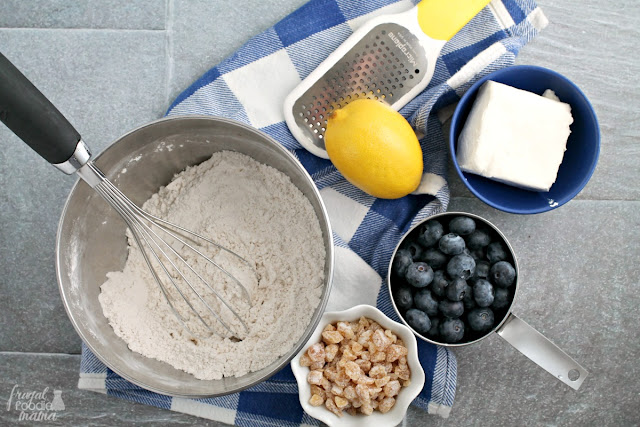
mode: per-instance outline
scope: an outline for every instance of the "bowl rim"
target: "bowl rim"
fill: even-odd
[[[599,159],[601,144],[601,135],[599,123],[593,106],[585,94],[578,86],[565,76],[553,70],[544,67],[533,65],[513,65],[492,72],[481,78],[470,87],[459,100],[452,117],[449,133],[449,149],[454,167],[458,175],[467,189],[485,204],[505,212],[517,214],[532,214],[541,213],[556,209],[570,201],[581,192],[593,175]],[[455,124],[460,118],[462,106],[468,102],[470,98],[475,96],[480,86],[486,82],[502,75],[525,70],[552,75],[563,81],[581,97],[589,108],[589,116],[595,127],[595,140],[596,150],[589,168],[589,172],[585,175],[575,190],[571,192],[560,201],[554,200],[556,204],[550,204],[534,209],[520,209],[507,206],[501,203],[490,200],[480,193],[474,187],[469,184],[464,172],[460,169],[456,159],[456,151]]]
[[[167,396],[183,398],[204,398],[222,396],[242,391],[265,381],[274,375],[290,362],[305,344],[314,329],[308,328],[290,352],[289,356],[284,355],[280,357],[278,363],[272,371],[265,374],[256,381],[234,389],[216,393],[198,393],[176,392],[166,390],[143,381],[115,367],[92,343],[92,339],[88,337],[70,306],[62,276],[63,272],[61,256],[62,237],[61,235],[67,214],[72,199],[79,185],[84,183],[79,177],[70,190],[68,194],[61,212],[56,231],[55,258],[56,277],[59,291],[66,313],[76,332],[87,347],[98,359],[112,371],[126,380],[146,390]],[[224,123],[237,126],[273,143],[273,147],[296,164],[301,173],[305,175],[318,202],[323,216],[317,220],[324,220],[329,236],[325,238],[333,241],[332,230],[327,209],[317,187],[309,174],[299,161],[283,146],[273,138],[260,130],[251,126],[235,120],[216,116],[198,115],[180,115],[165,117],[146,123],[128,131],[113,141],[96,155],[92,155],[90,160],[98,163],[101,156],[129,136],[153,126],[172,121],[204,120]],[[328,268],[323,295],[317,308],[317,316],[312,316],[309,325],[320,321],[328,301],[333,283],[333,274],[335,267],[335,252],[334,245],[330,244],[326,249],[325,262]],[[219,380],[199,380],[202,381],[225,381],[225,377]]]
[[[360,304],[346,310],[327,312],[323,315],[310,338],[290,363],[295,378],[298,385],[298,394],[301,406],[308,415],[321,421],[330,426],[348,426],[355,427],[371,425],[381,426],[385,425],[394,426],[402,421],[410,404],[420,393],[424,386],[426,377],[418,356],[418,345],[415,334],[404,324],[394,321],[377,308],[367,304]],[[342,417],[338,417],[322,405],[317,407],[311,406],[308,402],[310,391],[310,386],[306,381],[309,368],[300,366],[299,362],[300,358],[311,345],[320,341],[321,334],[327,324],[339,321],[353,321],[363,316],[369,318],[377,322],[386,329],[390,329],[397,335],[402,338],[409,351],[407,357],[411,372],[411,384],[407,387],[402,389],[396,399],[396,403],[390,411],[384,414],[377,412],[369,416],[359,414],[354,417],[347,414]]]

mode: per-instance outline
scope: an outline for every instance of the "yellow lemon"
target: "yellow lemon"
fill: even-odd
[[[329,116],[325,134],[325,148],[332,162],[348,181],[369,194],[379,198],[392,199],[403,197],[416,189],[420,182],[423,170],[422,151],[417,138],[409,123],[397,112],[390,107],[378,101],[369,99],[358,99],[335,111]]]

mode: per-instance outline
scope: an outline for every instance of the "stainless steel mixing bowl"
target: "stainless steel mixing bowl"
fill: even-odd
[[[164,119],[145,125],[123,136],[96,158],[96,164],[134,203],[141,205],[162,186],[167,185],[175,174],[210,157],[213,153],[225,150],[240,152],[279,170],[289,177],[312,204],[321,226],[326,254],[324,269],[325,281],[321,301],[303,335],[289,351],[265,368],[239,377],[231,377],[218,380],[200,380],[163,362],[143,356],[128,349],[126,343],[115,334],[104,315],[98,297],[107,272],[122,270],[127,257],[126,225],[116,211],[85,183],[79,180],[73,188],[64,208],[58,229],[56,249],[56,265],[60,292],[69,318],[83,340],[93,353],[112,370],[126,379],[146,389],[163,394],[184,397],[211,397],[237,392],[263,381],[286,365],[310,337],[322,315],[328,299],[333,268],[333,253],[332,234],[327,213],[318,191],[309,175],[295,158],[278,143],[266,135],[246,125],[226,119],[200,116],[184,116]]]

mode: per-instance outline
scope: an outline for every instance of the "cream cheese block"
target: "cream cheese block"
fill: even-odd
[[[570,105],[560,101],[552,90],[547,90],[542,96],[493,81],[487,81],[481,87],[459,138],[457,149],[457,159],[460,169],[508,184],[536,191],[548,191],[556,179],[559,167],[562,161],[570,132],[570,125],[573,121]]]

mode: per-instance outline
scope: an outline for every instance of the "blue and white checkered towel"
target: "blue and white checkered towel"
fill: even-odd
[[[519,50],[547,24],[545,16],[532,0],[494,0],[445,45],[438,59],[433,79],[427,89],[401,110],[419,134],[424,156],[425,174],[417,193],[397,200],[384,200],[371,197],[349,184],[329,161],[311,155],[292,137],[284,121],[282,107],[286,95],[365,20],[379,14],[401,12],[413,6],[418,0],[312,0],[271,28],[252,39],[229,58],[210,70],[180,95],[169,109],[167,115],[201,114],[227,117],[249,124],[272,136],[295,155],[309,172],[319,189],[328,210],[333,229],[336,252],[334,283],[327,310],[339,310],[363,303],[376,305],[390,317],[396,319],[384,281],[391,254],[401,235],[417,222],[433,214],[446,210],[449,200],[449,189],[446,181],[447,147],[441,124],[452,104],[480,77],[499,68],[512,65]],[[257,426],[319,424],[304,413],[298,401],[297,390],[291,370],[287,367],[264,383],[240,393],[218,398],[204,399],[171,398],[144,390],[119,377],[105,366],[85,346],[83,350],[79,387],[105,393],[134,401],[232,424]],[[419,341],[419,355],[427,377],[424,389],[413,404],[428,411],[447,417],[453,403],[456,384],[456,359],[451,351]]]

